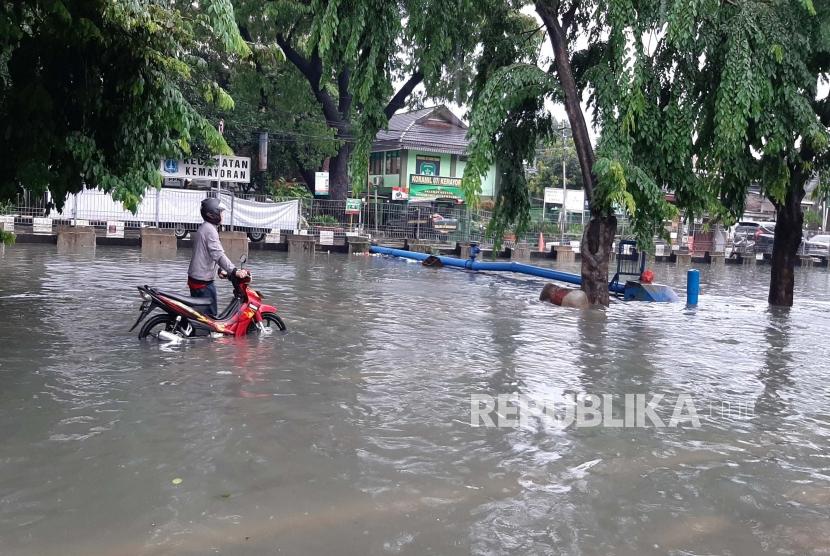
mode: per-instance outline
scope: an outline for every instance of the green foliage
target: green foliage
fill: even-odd
[[[701,48],[699,52],[705,63],[694,77],[695,83],[706,82],[707,88],[691,85],[687,89],[690,107],[698,114],[695,150],[701,171],[720,178],[713,188],[727,214],[738,217],[743,210],[743,201],[749,184],[754,181],[761,184],[765,195],[780,206],[790,194],[800,201],[804,194],[804,184],[814,172],[827,166],[830,118],[826,110],[827,100],[816,101],[818,80],[826,77],[830,68],[830,7],[825,2],[815,5],[811,2],[766,2],[757,0],[735,4],[723,4],[712,10],[708,24],[699,29]]]
[[[280,178],[271,183],[269,192],[273,198],[278,199],[283,198],[290,199],[294,199],[298,198],[303,199],[310,199],[314,197],[305,185],[287,181],[283,178]]]
[[[252,1],[241,1],[240,22],[249,29],[259,45],[278,41],[286,55],[306,77],[310,93],[322,109],[326,123],[334,130],[339,141],[338,155],[347,157],[353,192],[358,192],[364,185],[371,144],[377,132],[388,125],[388,115],[403,107],[412,92],[406,92],[390,107],[390,103],[396,96],[395,83],[423,84],[426,98],[452,100],[462,103],[467,99],[477,36],[480,2],[469,0],[448,2],[432,0],[404,0],[397,2],[380,2],[376,0],[313,0],[303,3],[282,0],[264,4]],[[333,195],[342,195],[341,176],[331,175]]]
[[[495,70],[480,92],[476,93],[469,134],[469,155],[462,182],[465,195],[472,205],[477,204],[481,181],[493,163],[498,163],[500,182],[498,198],[486,233],[497,241],[496,250],[506,227],[513,225],[518,234],[522,234],[529,224],[530,193],[524,171],[525,163],[534,158],[536,145],[550,135],[552,128],[552,118],[544,111],[544,98],[557,89],[551,76],[534,65],[518,63]]]
[[[591,185],[590,206],[595,214],[606,215],[620,209],[631,217],[638,239],[647,247],[650,243],[656,223],[673,214],[674,209],[665,200],[663,186],[678,178],[673,173],[682,168],[682,179],[693,181],[692,160],[687,155],[690,149],[689,113],[670,109],[664,110],[654,104],[650,94],[662,91],[658,74],[666,63],[654,52],[647,52],[640,41],[665,23],[660,4],[647,2],[635,7],[626,0],[598,2],[575,0],[571,2],[537,2],[536,11],[552,11],[553,18],[560,24],[568,17],[571,25],[565,33],[571,41],[568,49],[573,51],[569,62],[581,93],[587,91],[597,127],[603,130],[597,148],[597,161],[589,170],[596,178]],[[498,160],[500,167],[516,168],[515,153],[505,153],[507,158],[496,158],[496,145],[515,121],[509,135],[521,145],[532,139],[554,146],[556,138],[542,122],[546,116],[542,105],[534,118],[515,116],[526,111],[525,100],[530,97],[561,101],[560,78],[553,65],[548,70],[538,66],[537,58],[530,63],[505,63],[504,58],[495,62],[503,67],[487,70],[486,83],[475,100],[471,120],[471,161],[465,169],[465,185],[472,189],[476,178],[489,163]],[[516,184],[505,190],[496,210],[508,222],[522,223],[527,206],[525,201],[527,186],[521,186],[519,180],[510,180]],[[543,163],[542,169],[530,183],[536,191],[552,172]],[[498,25],[502,12],[521,9],[510,2],[504,2],[501,12],[496,9],[489,25]],[[680,25],[688,25],[698,12],[694,6],[688,14],[675,14]],[[572,40],[578,35],[587,38],[587,46],[581,51]],[[675,41],[683,36],[670,31]],[[663,143],[661,135],[673,141]]]
[[[326,214],[321,214],[315,216],[312,221],[313,225],[318,226],[335,226],[339,225],[339,222],[334,216]]]
[[[527,182],[531,195],[538,198],[542,198],[544,194],[544,189],[549,187],[562,188],[562,161],[564,156],[565,164],[565,182],[568,189],[583,189],[583,183],[582,176],[572,138],[567,131],[564,147],[559,129],[559,125],[554,119],[552,135],[546,140],[537,144],[534,169],[533,173],[529,176]]]
[[[306,81],[296,68],[286,61],[279,52],[256,42],[250,58],[240,59],[234,54],[209,50],[204,53],[206,63],[202,71],[211,84],[207,90],[185,84],[184,89],[186,98],[206,120],[214,123],[224,120],[224,139],[237,155],[252,157],[252,168],[259,169],[259,132],[268,132],[268,161],[266,171],[253,171],[251,184],[242,187],[267,193],[276,180],[303,175],[303,179],[313,178],[313,171],[319,168],[325,158],[335,155],[340,144],[327,124],[319,106],[309,93]],[[190,146],[193,151],[206,156],[210,150],[207,145],[198,142]],[[294,191],[299,197],[302,193],[299,187]],[[219,96],[210,92],[218,88]]]
[[[16,235],[12,232],[10,232],[0,229],[0,243],[8,246],[14,244],[16,239]]]
[[[821,225],[822,221],[822,216],[819,212],[813,211],[806,211],[804,214],[804,222],[805,226],[809,229],[817,229]]]
[[[202,86],[204,59],[196,53],[203,44],[218,44],[243,57],[249,50],[237,33],[229,0],[206,0],[197,7],[145,0],[46,0],[35,3],[4,3],[0,15],[0,145],[6,163],[0,183],[0,198],[12,198],[21,185],[38,193],[49,190],[60,209],[66,194],[80,190],[84,185],[102,188],[134,210],[148,186],[160,186],[159,159],[187,154],[193,141],[201,141],[213,152],[232,154],[219,132],[182,96],[183,84]],[[224,107],[231,104],[226,94],[215,84],[203,84],[202,89],[211,93]]]

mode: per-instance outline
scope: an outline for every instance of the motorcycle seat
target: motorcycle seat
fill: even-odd
[[[195,308],[201,308],[210,306],[211,302],[210,298],[198,298],[186,296],[160,290],[156,290],[156,293],[163,296]]]

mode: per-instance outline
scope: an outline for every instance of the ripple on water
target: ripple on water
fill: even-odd
[[[554,308],[536,301],[541,283],[533,279],[423,267],[376,257],[318,257],[309,261],[258,251],[250,256],[256,287],[277,304],[289,325],[290,333],[265,339],[206,341],[165,349],[139,343],[128,330],[138,305],[135,284],[164,284],[183,291],[187,252],[170,261],[146,261],[133,250],[100,248],[93,259],[57,256],[51,246],[20,246],[8,250],[0,271],[0,308],[11,325],[0,328],[0,420],[5,434],[0,449],[0,543],[16,554],[201,554],[212,551],[259,554],[278,548],[287,553],[673,554],[819,554],[827,546],[828,458],[830,391],[826,379],[830,349],[824,337],[830,323],[829,274],[820,268],[799,270],[796,307],[786,312],[767,309],[764,291],[769,271],[763,267],[704,269],[701,307],[615,303],[604,311],[579,312]],[[574,393],[692,395],[702,427],[573,429],[539,417],[512,428],[470,427],[470,395],[514,393],[546,400]],[[683,287],[684,272],[669,265],[654,265],[658,280]],[[222,283],[220,297],[228,300],[228,286]]]

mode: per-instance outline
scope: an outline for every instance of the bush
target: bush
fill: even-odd
[[[338,226],[339,222],[334,216],[326,214],[318,215],[313,218],[313,223],[318,226]]]
[[[276,199],[283,198],[295,198],[310,199],[312,196],[309,190],[304,184],[296,182],[287,182],[284,178],[280,178],[270,185],[270,193],[272,197]]]
[[[14,244],[16,237],[14,233],[5,231],[0,229],[0,243],[6,245],[10,245]]]

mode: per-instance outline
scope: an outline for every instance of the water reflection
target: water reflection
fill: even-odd
[[[760,417],[767,416],[781,418],[791,413],[788,402],[782,395],[784,391],[793,385],[791,377],[793,359],[790,352],[791,318],[789,309],[769,308],[767,315],[767,322],[764,332],[765,345],[764,354],[764,364],[759,373],[758,378],[763,385],[763,390],[756,400],[755,407],[755,414]],[[773,426],[774,420],[764,420],[765,425]]]
[[[830,426],[830,393],[826,386],[830,303],[825,269],[800,274],[796,306],[786,315],[767,310],[764,291],[769,271],[759,267],[706,269],[701,306],[692,314],[677,306],[617,303],[605,311],[567,311],[537,301],[538,280],[438,269],[374,257],[320,256],[300,259],[258,251],[250,261],[257,289],[287,318],[289,334],[263,338],[206,340],[163,350],[137,342],[128,329],[138,307],[134,284],[166,284],[183,291],[187,252],[165,261],[144,261],[132,250],[100,248],[92,260],[55,255],[53,246],[14,246],[0,268],[0,310],[13,325],[0,328],[0,552],[18,555],[87,554],[390,554],[817,554],[830,543],[826,506],[830,499],[826,457]],[[702,403],[748,403],[754,417],[705,419],[701,428],[563,428],[542,417],[504,428],[470,427],[470,395],[519,393],[540,399],[577,393],[692,395]],[[667,265],[655,267],[660,281],[683,284],[683,272]],[[231,294],[226,284],[220,284],[222,301]]]

